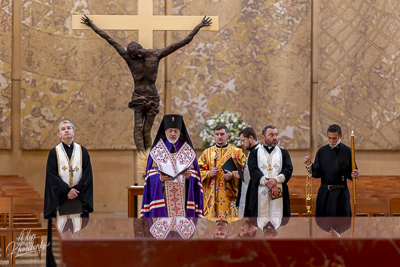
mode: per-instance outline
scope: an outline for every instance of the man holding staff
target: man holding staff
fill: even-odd
[[[357,168],[352,168],[351,148],[341,143],[342,133],[341,128],[338,124],[334,124],[328,127],[327,134],[329,143],[318,150],[315,157],[314,163],[311,163],[311,159],[310,156],[305,156],[303,163],[310,167],[313,178],[321,178],[321,185],[318,192],[316,203],[316,211],[315,216],[320,217],[324,216],[329,217],[351,217],[350,194],[347,185],[347,179],[351,180],[359,177],[359,172]]]

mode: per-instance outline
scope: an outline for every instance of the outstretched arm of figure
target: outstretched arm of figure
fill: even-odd
[[[161,49],[161,52],[159,57],[160,59],[172,53],[178,49],[188,44],[193,40],[194,36],[198,33],[200,29],[204,27],[211,26],[212,22],[211,18],[206,16],[205,15],[201,22],[197,25],[195,27],[188,36],[187,36],[182,40],[172,44],[163,49]]]
[[[81,23],[86,25],[89,27],[101,37],[107,41],[111,46],[113,46],[120,55],[121,57],[125,58],[126,54],[126,49],[123,47],[118,43],[110,36],[105,32],[99,28],[85,15],[81,18]]]

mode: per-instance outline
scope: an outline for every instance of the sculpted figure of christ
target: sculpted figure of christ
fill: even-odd
[[[130,101],[128,107],[134,110],[134,119],[135,123],[133,136],[138,152],[143,152],[147,149],[150,149],[152,144],[151,135],[151,129],[155,118],[159,111],[159,107],[160,99],[158,91],[155,85],[157,77],[159,64],[160,60],[182,47],[190,43],[202,27],[210,26],[212,23],[211,18],[205,16],[199,24],[182,40],[172,44],[162,49],[144,49],[141,45],[136,42],[132,41],[128,44],[127,48],[125,48],[117,42],[105,32],[97,27],[85,14],[80,22],[88,26],[101,37],[114,47],[119,54],[126,62],[131,72],[134,83],[134,90]]]

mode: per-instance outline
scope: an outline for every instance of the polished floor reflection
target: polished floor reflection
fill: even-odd
[[[228,263],[240,260],[250,264],[265,260],[269,261],[277,257],[284,259],[282,265],[291,264],[293,260],[302,260],[306,262],[311,259],[317,264],[333,263],[351,265],[353,258],[350,253],[356,252],[359,259],[370,261],[371,252],[380,253],[382,259],[387,261],[400,260],[400,254],[398,248],[400,244],[400,217],[377,217],[331,218],[297,217],[278,219],[254,218],[247,218],[224,220],[193,219],[189,218],[150,218],[142,219],[127,218],[127,214],[108,214],[93,214],[83,229],[75,233],[68,231],[64,234],[54,233],[54,253],[60,267],[61,254],[59,242],[63,243],[67,266],[81,266],[80,263],[72,262],[73,258],[67,256],[80,254],[78,258],[83,258],[88,262],[93,262],[89,266],[104,266],[108,259],[119,258],[121,266],[127,266],[131,264],[129,255],[140,255],[139,265],[152,263],[164,265],[159,253],[167,255],[171,260],[179,265],[185,265],[195,259],[204,261],[203,265],[212,264],[230,265]],[[45,266],[45,252],[44,250],[40,261],[36,253],[30,253],[17,257],[16,266]],[[209,249],[217,249],[221,254],[207,258]],[[8,260],[0,260],[0,266],[8,266]],[[188,248],[196,250],[195,255],[190,250],[182,256],[181,250],[187,251]],[[283,250],[286,256],[282,257]]]
[[[311,263],[315,266],[368,266],[383,266],[400,259],[400,217],[319,218],[309,217],[293,217],[291,218],[247,218],[224,220],[217,219],[211,220],[203,218],[194,219],[190,218],[91,218],[83,229],[73,234],[69,232],[59,235],[62,246],[62,258],[67,266],[80,266],[82,259],[93,267],[103,264],[123,266],[139,265],[148,266],[170,266],[171,262],[178,266],[189,265],[196,261],[198,266],[227,266],[238,261],[244,264],[260,264],[268,262],[283,266],[302,266],[297,263]]]

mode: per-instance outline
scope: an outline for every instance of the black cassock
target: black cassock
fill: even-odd
[[[340,143],[333,149],[328,145],[321,147],[317,152],[314,163],[312,165],[312,176],[315,178],[321,178],[321,186],[318,192],[316,204],[316,212],[315,216],[342,217],[351,216],[350,195],[347,185],[347,179],[352,180],[351,175],[352,170],[351,157],[351,149],[347,146],[341,143]],[[329,190],[328,185],[340,185],[344,188]]]
[[[64,182],[58,173],[58,164],[57,160],[56,149],[54,148],[49,151],[46,169],[46,178],[44,202],[44,218],[46,219],[55,217],[59,206],[67,199],[67,194],[71,189],[68,184]],[[87,149],[81,146],[82,152],[82,176],[78,184],[72,187],[73,188],[79,191],[78,198],[82,201],[84,212],[89,213],[93,211],[93,174],[89,155]],[[63,143],[64,149],[70,159],[73,152],[73,144],[69,147]]]
[[[250,154],[248,161],[248,165],[250,173],[250,181],[248,187],[246,196],[245,211],[244,217],[258,217],[258,189],[260,182],[260,180],[264,175],[258,166],[258,149],[253,149]],[[292,175],[293,167],[290,156],[287,150],[280,148],[282,155],[282,171],[278,174],[282,174],[285,176],[285,180],[282,184],[283,204],[283,217],[290,217],[291,213],[290,208],[290,200],[289,191],[287,183],[288,183]],[[270,153],[273,151],[264,146],[265,149]]]
[[[71,189],[68,184],[63,181],[58,172],[58,166],[56,150],[55,147],[49,151],[46,169],[46,176],[44,200],[44,218],[49,219],[48,224],[48,237],[51,241],[51,219],[56,217],[58,208],[67,198],[68,193]],[[72,187],[80,192],[77,198],[82,201],[83,211],[84,213],[82,217],[88,217],[88,213],[93,212],[93,176],[89,153],[88,153],[87,149],[81,146],[82,152],[82,176],[78,184]],[[51,248],[52,248],[50,240],[50,244],[47,248],[46,262],[47,266],[55,266],[54,259],[52,256]],[[69,159],[71,158],[73,151],[73,144],[69,146],[63,143],[63,145]]]

